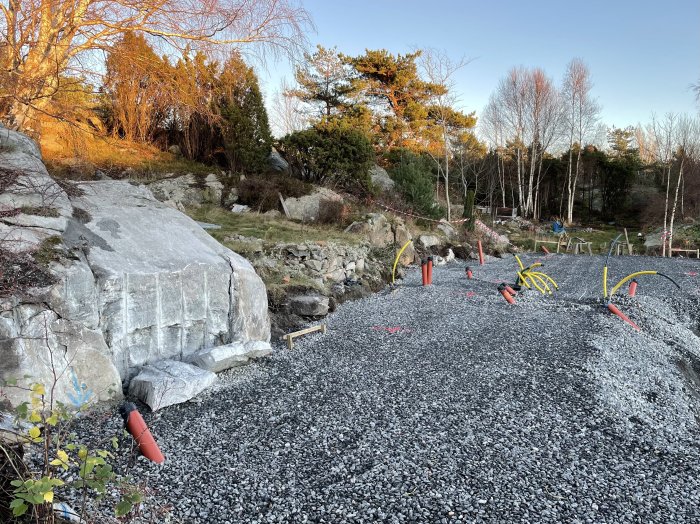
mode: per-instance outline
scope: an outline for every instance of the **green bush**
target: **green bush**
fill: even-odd
[[[388,171],[396,183],[401,194],[414,208],[418,212],[429,217],[436,218],[442,216],[442,209],[435,203],[434,196],[435,188],[434,188],[432,171],[429,160],[407,150],[397,150],[389,154],[389,161],[393,163]]]
[[[239,199],[239,203],[247,205],[257,211],[262,212],[273,210],[279,210],[281,206],[279,198],[280,193],[286,198],[292,197],[297,198],[311,193],[313,189],[311,185],[290,176],[280,175],[256,175],[247,177],[239,182],[237,187]]]
[[[349,191],[360,194],[371,192],[371,179],[369,170],[374,160],[374,154],[370,141],[363,132],[340,125],[334,125],[326,123],[309,129],[292,133],[284,137],[280,142],[280,147],[294,174],[304,180],[317,183],[326,183],[338,185]]]

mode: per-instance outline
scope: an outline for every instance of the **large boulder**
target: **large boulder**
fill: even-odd
[[[0,252],[29,251],[48,246],[63,256],[54,256],[46,270],[52,279],[37,280],[37,285],[0,300],[0,378],[32,376],[23,383],[38,382],[51,386],[55,371],[58,378],[57,399],[67,403],[90,392],[100,400],[117,395],[142,366],[168,358],[180,360],[201,350],[237,341],[269,341],[270,332],[265,285],[246,260],[218,243],[190,218],[156,200],[148,189],[117,181],[83,182],[68,195],[48,175],[35,145],[17,133],[1,128],[0,139],[0,174],[13,173],[9,184],[0,185],[0,205],[13,216],[0,224]],[[49,208],[56,223],[42,223],[18,208],[28,206]],[[10,391],[11,401],[17,403],[26,397],[20,390]]]
[[[308,295],[300,295],[289,297],[289,308],[291,313],[301,316],[324,316],[328,314],[329,310],[329,297],[318,294],[312,294]]]
[[[364,220],[354,222],[347,227],[345,231],[363,236],[372,246],[379,247],[384,247],[394,243],[395,239],[393,230],[391,225],[383,214],[375,213],[371,213],[366,216]]]
[[[413,240],[413,236],[412,234],[402,219],[396,218],[393,226],[396,245],[401,247],[405,246],[407,242]],[[404,266],[408,266],[414,262],[416,257],[416,250],[413,242],[411,242],[403,251],[399,260],[399,263]]]
[[[371,178],[372,184],[378,188],[383,191],[390,191],[394,189],[395,185],[395,181],[391,179],[386,170],[380,166],[375,164],[369,171]]]
[[[277,150],[273,148],[270,153],[267,160],[270,167],[274,170],[281,173],[286,174],[290,174],[290,168],[289,164],[281,155]]]
[[[284,200],[285,207],[290,219],[306,222],[316,221],[319,217],[321,205],[325,201],[342,202],[343,198],[337,193],[327,188],[317,187],[311,194],[296,198],[291,197]]]

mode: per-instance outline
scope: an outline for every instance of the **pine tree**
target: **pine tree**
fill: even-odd
[[[271,150],[272,140],[267,114],[255,72],[236,54],[228,59],[218,80],[218,104],[221,117],[221,131],[223,146],[230,170],[234,173],[245,174],[252,174],[264,171],[267,158]]]
[[[353,104],[351,99],[355,90],[351,82],[353,74],[352,70],[337,52],[335,48],[327,49],[318,44],[315,54],[304,53],[305,62],[297,67],[295,71],[295,79],[298,85],[296,89],[289,90],[286,95],[296,97],[312,107],[312,111],[317,118],[327,118],[344,114]]]

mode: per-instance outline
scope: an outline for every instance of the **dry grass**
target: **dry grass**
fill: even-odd
[[[210,173],[218,170],[218,168],[190,161],[159,149],[149,144],[130,142],[96,132],[83,125],[50,121],[43,124],[40,144],[44,160],[50,173],[63,178],[76,179],[93,179],[96,170],[100,170],[112,176],[118,177],[126,170],[131,170],[130,175],[143,179],[156,178],[167,173]]]
[[[219,241],[223,242],[225,238],[236,234],[261,239],[266,243],[289,242],[299,243],[333,241],[353,245],[359,244],[363,239],[358,235],[345,233],[342,228],[334,225],[306,224],[291,221],[281,218],[266,217],[255,213],[244,213],[238,214],[232,213],[220,207],[210,205],[188,210],[188,214],[196,220],[220,225],[221,229],[208,231]]]

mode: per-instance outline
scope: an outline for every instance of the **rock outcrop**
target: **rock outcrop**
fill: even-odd
[[[222,197],[224,186],[214,173],[203,176],[197,176],[193,174],[164,178],[148,184],[148,188],[158,200],[175,209],[182,210],[186,207],[197,206],[207,203],[220,204]]]
[[[371,178],[372,184],[378,188],[382,191],[392,191],[395,186],[395,181],[391,179],[386,170],[380,166],[375,164],[369,171]]]
[[[30,381],[51,384],[54,369],[58,369],[57,399],[69,402],[84,400],[89,392],[101,399],[119,396],[123,386],[145,365],[166,359],[181,360],[203,349],[233,342],[269,341],[270,331],[265,286],[248,261],[218,243],[190,218],[155,199],[150,190],[119,181],[104,181],[75,184],[69,196],[47,173],[36,145],[24,136],[4,129],[0,134],[0,174],[6,183],[0,196],[0,227],[1,249],[17,253],[39,249],[49,238],[56,257],[47,268],[54,282],[0,300],[0,378],[32,376]],[[51,211],[35,215],[37,208]],[[21,400],[19,394],[10,400]]]
[[[317,187],[311,194],[296,198],[292,197],[284,199],[284,203],[290,218],[304,222],[311,222],[316,221],[319,217],[321,206],[324,201],[339,202],[343,201],[342,196],[335,192],[327,188],[321,187]]]

